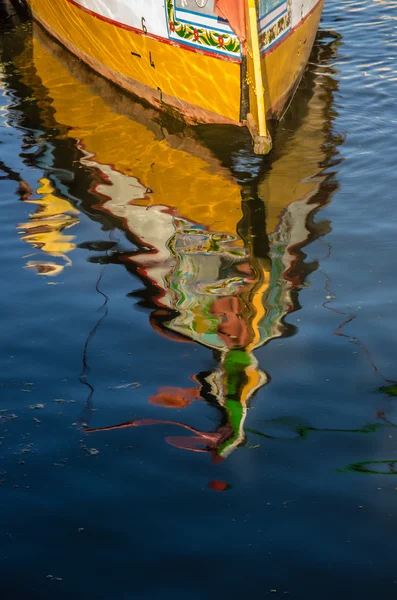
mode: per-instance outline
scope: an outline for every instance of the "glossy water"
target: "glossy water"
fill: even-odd
[[[397,531],[396,370],[396,191],[397,3],[391,0],[327,1],[317,45],[299,93],[275,136],[274,152],[265,160],[253,156],[245,132],[201,127],[195,132],[167,122],[106,84],[29,24],[2,30],[0,77],[1,292],[0,547],[2,598],[34,599],[73,598],[239,598],[289,597],[301,600],[337,598],[394,598],[397,591],[395,540]]]

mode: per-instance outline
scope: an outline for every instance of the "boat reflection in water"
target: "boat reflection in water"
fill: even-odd
[[[79,222],[77,214],[79,211],[66,199],[56,195],[50,181],[44,177],[38,181],[39,185],[36,191],[38,198],[32,199],[33,191],[24,184],[23,200],[37,206],[36,211],[30,215],[29,221],[17,225],[22,239],[30,244],[37,250],[43,251],[45,257],[51,257],[51,259],[35,259],[35,253],[29,255],[26,267],[35,269],[38,274],[52,277],[60,274],[65,266],[71,266],[72,262],[68,254],[75,249],[74,236],[64,232]]]
[[[139,251],[122,259],[132,264],[157,291],[158,296],[153,299],[156,305],[150,316],[151,325],[171,339],[198,342],[213,350],[220,366],[211,373],[202,373],[192,376],[198,387],[194,389],[164,389],[149,400],[154,404],[178,408],[186,406],[194,399],[202,398],[219,407],[223,414],[222,424],[215,433],[200,432],[185,424],[178,424],[192,432],[192,436],[167,438],[173,445],[192,450],[212,450],[224,457],[244,440],[244,424],[249,400],[258,388],[266,383],[267,377],[259,368],[253,351],[269,340],[283,334],[282,318],[291,308],[290,283],[285,275],[285,245],[276,242],[269,248],[265,226],[263,201],[251,199],[244,200],[246,215],[236,226],[241,239],[229,233],[210,230],[171,211],[165,206],[143,207],[131,205],[120,206],[118,197],[104,201],[103,207],[115,216],[123,218],[126,226],[150,251]],[[155,424],[155,420],[138,420],[127,425]],[[96,191],[106,193],[100,185]],[[255,213],[255,225],[250,221]]]
[[[100,428],[86,427],[87,433],[144,425],[171,424],[183,430],[180,435],[167,437],[167,441],[178,448],[211,453],[216,457],[226,457],[245,440],[244,426],[249,403],[256,391],[268,381],[268,376],[258,364],[254,350],[274,339],[294,333],[294,327],[285,323],[285,316],[298,307],[297,293],[314,265],[304,263],[301,247],[328,230],[328,223],[313,223],[313,215],[319,207],[329,201],[334,187],[321,169],[336,151],[337,143],[330,132],[331,120],[332,85],[323,90],[320,77],[308,72],[304,102],[295,101],[295,113],[279,132],[271,159],[267,163],[241,151],[233,158],[221,157],[187,130],[171,133],[153,119],[150,111],[132,103],[70,57],[65,62],[65,52],[37,31],[32,43],[37,101],[45,127],[54,127],[54,119],[63,136],[74,140],[79,163],[90,175],[91,202],[83,202],[77,207],[98,219],[108,215],[136,246],[132,252],[113,250],[106,259],[123,265],[142,279],[150,292],[150,323],[158,332],[177,342],[195,342],[211,349],[218,365],[212,372],[192,374],[193,388],[161,388],[148,400],[154,405],[180,409],[202,399],[220,410],[219,424],[211,431],[200,431],[186,420],[137,419]],[[27,223],[24,227],[26,241],[38,245],[35,238]],[[40,238],[41,250],[51,254],[50,244]],[[53,183],[57,181],[55,165],[50,178]]]

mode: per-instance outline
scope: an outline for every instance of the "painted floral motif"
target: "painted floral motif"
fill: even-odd
[[[188,23],[182,23],[177,20],[175,9],[174,0],[166,0],[166,4],[168,21],[168,28],[171,39],[175,39],[180,38],[180,41],[185,42],[204,49],[220,52],[224,54],[228,54],[236,57],[240,57],[240,41],[235,35],[220,31],[216,31]]]
[[[275,41],[283,33],[289,29],[291,25],[291,0],[288,0],[288,6],[287,13],[282,16],[274,23],[268,28],[261,31],[259,35],[259,40],[260,50],[263,51]]]

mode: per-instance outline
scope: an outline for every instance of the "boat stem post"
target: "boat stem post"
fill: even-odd
[[[248,57],[248,63],[249,67],[246,81],[250,89],[250,111],[247,116],[247,125],[253,138],[254,146],[254,152],[257,154],[265,154],[269,153],[272,147],[272,141],[266,123],[266,113],[265,98],[261,65],[256,5],[255,0],[247,0],[247,38],[246,49]]]

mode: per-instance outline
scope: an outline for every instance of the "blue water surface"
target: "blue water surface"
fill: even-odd
[[[146,598],[199,599],[288,597],[298,600],[349,598],[392,600],[397,592],[395,541],[397,530],[397,393],[396,330],[397,216],[396,191],[397,3],[393,0],[332,0],[326,3],[316,47],[296,99],[274,134],[274,152],[264,160],[252,155],[246,133],[200,127],[193,135],[215,171],[226,172],[242,193],[241,215],[231,242],[230,233],[180,214],[170,198],[164,198],[175,233],[164,241],[165,259],[152,267],[157,255],[140,235],[138,212],[128,220],[93,194],[93,184],[105,185],[83,136],[67,135],[69,124],[61,122],[29,49],[33,33],[30,23],[2,29],[0,76],[1,337],[0,358],[0,554],[2,599],[39,600],[71,598],[128,600]],[[76,78],[89,84],[92,95],[121,95],[64,52],[50,49]],[[66,202],[59,210],[47,214],[50,193]],[[134,178],[133,166],[126,165],[126,172],[137,188],[147,185]],[[80,111],[79,99],[67,90],[67,101]],[[275,197],[282,205],[276,225],[273,218]],[[261,318],[254,304],[258,296],[266,309]],[[166,212],[158,212],[151,222],[156,228]],[[207,191],[197,186],[197,197],[201,202]],[[175,135],[183,140],[188,134],[179,128]],[[33,200],[48,199],[47,209]],[[270,286],[261,291],[267,272]]]

